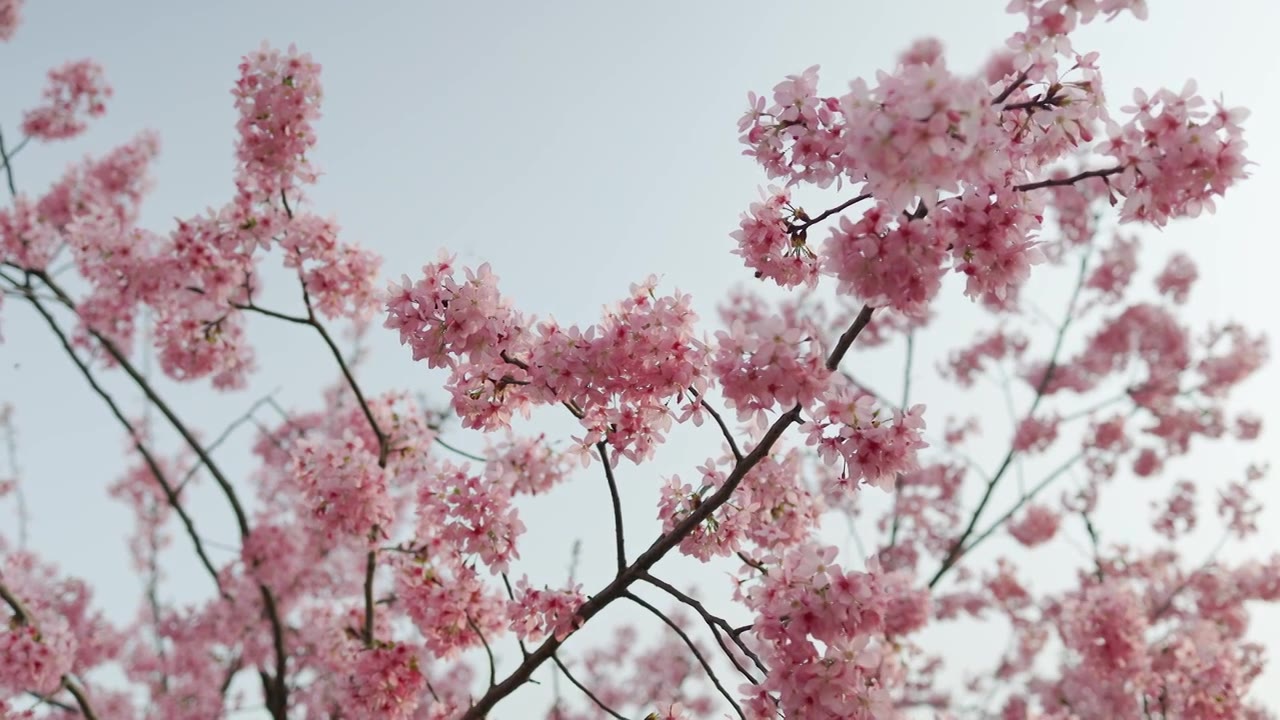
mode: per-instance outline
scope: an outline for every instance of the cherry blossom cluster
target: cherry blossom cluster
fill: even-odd
[[[927,595],[879,573],[846,572],[834,561],[837,549],[801,546],[783,556],[766,558],[767,572],[757,580],[744,582],[739,591],[746,605],[758,615],[753,631],[765,643],[764,661],[773,669],[765,683],[755,690],[750,704],[756,717],[773,717],[779,709],[785,717],[846,718],[875,718],[888,716],[892,707],[891,690],[902,683],[902,667],[888,638],[912,632],[928,621]]]
[[[917,451],[928,446],[920,434],[925,426],[923,418],[924,405],[916,405],[906,410],[894,410],[892,416],[878,408],[874,397],[845,386],[824,397],[806,431],[808,444],[816,447],[819,456],[829,464],[844,463],[844,470],[837,483],[842,487],[855,488],[861,482],[889,490],[893,488],[899,474],[918,469]]]
[[[88,127],[87,118],[99,117],[106,113],[105,101],[112,95],[111,87],[106,83],[104,71],[98,64],[90,60],[81,60],[69,63],[48,72],[48,85],[43,93],[44,103],[27,111],[24,116],[22,128],[25,135],[47,141],[70,139],[80,134]]]
[[[426,360],[429,366],[450,368],[449,388],[455,409],[468,427],[491,430],[508,426],[515,411],[526,414],[533,405],[556,403],[567,405],[587,431],[578,441],[585,447],[604,441],[619,454],[638,463],[649,457],[674,419],[665,402],[706,386],[707,347],[692,334],[695,317],[687,294],[656,295],[656,277],[632,286],[630,296],[605,312],[603,323],[585,329],[523,318],[497,291],[495,276],[486,264],[457,281],[451,256],[442,255],[440,261],[424,266],[422,279],[390,288],[385,326],[396,329],[416,360]]]
[[[242,166],[238,181],[241,191],[259,198],[273,198],[279,194],[294,190],[297,183],[310,184],[316,180],[316,172],[308,163],[306,153],[314,147],[316,140],[312,124],[318,117],[322,90],[319,77],[320,66],[305,54],[299,54],[294,46],[284,53],[265,45],[261,49],[245,57],[240,66],[240,76],[233,91],[239,115],[237,157]]]
[[[20,22],[23,0],[0,0],[0,41],[7,41],[12,38]]]
[[[582,594],[580,584],[566,590],[538,589],[530,586],[527,577],[521,579],[516,586],[518,597],[511,601],[512,631],[522,638],[535,642],[549,635],[562,641],[582,623],[576,612],[585,600]]]

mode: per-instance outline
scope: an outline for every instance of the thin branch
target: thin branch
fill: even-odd
[[[22,486],[20,469],[18,463],[16,435],[16,429],[13,423],[11,414],[7,414],[4,409],[0,407],[0,425],[3,425],[9,470],[12,482],[12,490],[16,503],[16,511],[18,526],[18,547],[21,551],[26,549],[28,540],[28,533],[29,517],[25,493]]]
[[[793,235],[804,232],[809,228],[832,216],[837,214],[862,201],[873,197],[868,193],[864,193],[848,200],[811,218],[803,220],[800,224],[789,226],[788,231]]]
[[[488,458],[459,449],[441,438],[438,432],[435,434],[434,441],[446,449],[460,456],[477,462],[484,463],[491,462]]]
[[[1042,188],[1071,185],[1082,180],[1095,177],[1104,178],[1120,173],[1125,169],[1122,165],[1110,168],[1086,171],[1066,178],[1050,179],[1013,186],[1015,191],[1028,191]]]
[[[991,499],[997,485],[1018,454],[1016,448],[1011,444],[998,470],[990,479],[978,504],[972,513],[965,529],[951,545],[941,564],[929,582],[928,587],[934,587],[966,551],[966,543],[973,533],[983,511]],[[1067,332],[1074,319],[1076,305],[1085,283],[1089,257],[1086,251],[1081,258],[1077,281],[1062,321],[1059,326],[1049,361],[1040,380],[1037,384],[1034,397],[1024,417],[1032,417],[1043,399],[1054,374]]]
[[[1087,510],[1081,510],[1080,514],[1086,529],[1087,534],[1090,539],[1097,580],[1102,581],[1105,579],[1105,574],[1100,549],[1099,536],[1097,530],[1088,514]]]
[[[740,638],[726,620],[709,612],[702,603],[662,580],[647,573],[642,578],[647,582],[663,590],[676,599],[694,609],[705,620],[717,642],[736,668],[753,684],[760,684],[747,669],[743,668],[734,655],[726,645],[720,635],[721,630],[728,635],[741,652],[750,659],[761,672],[767,675],[769,671],[759,658]]]
[[[487,655],[489,675],[489,687],[496,685],[496,664],[494,655],[490,646],[481,630],[471,617],[466,615],[467,622],[472,631],[478,636]]]
[[[196,554],[214,582],[220,594],[226,597],[226,593],[221,584],[218,573],[205,551],[192,519],[180,502],[177,492],[167,479],[158,462],[142,441],[140,433],[126,416],[115,400],[99,383],[87,364],[79,357],[66,334],[48,309],[38,299],[27,297],[30,303],[45,321],[77,368],[93,390],[104,402],[111,413],[127,432],[133,444],[164,493],[167,501],[177,514],[194,546]]]
[[[909,405],[914,356],[914,329],[906,335],[906,357],[904,363],[902,400],[900,407],[905,411]],[[899,474],[898,481],[895,485],[893,511],[888,548],[892,549],[896,546],[901,520],[900,506],[901,494],[901,474]]]
[[[1027,79],[1031,68],[1023,71],[995,98],[991,102],[992,105],[1000,105],[1012,95]]]
[[[712,417],[719,427],[730,448],[732,454],[737,462],[742,461],[743,456],[730,430],[720,414],[703,400],[702,400],[701,405]],[[689,392],[696,398],[701,399],[702,395],[695,390],[690,388]]]
[[[840,362],[863,329],[870,323],[874,309],[870,306],[864,305],[849,328],[842,334],[828,358],[825,365],[827,369],[833,372],[837,370]]]
[[[601,440],[596,446],[601,458],[611,498],[615,529],[615,539],[617,572],[620,576],[625,570],[627,566],[621,502],[613,470],[608,453],[608,447],[605,441]]]
[[[272,400],[270,396],[279,391],[278,389],[270,394],[254,402],[246,412],[227,426],[212,443],[206,446],[206,452],[211,454],[223,443],[228,439],[233,432],[241,426],[254,420],[254,414],[258,408]],[[197,464],[187,472],[179,483],[177,489],[179,493],[199,470],[201,466]]]
[[[11,155],[4,146],[3,132],[0,132],[0,158],[6,175],[7,185],[12,197],[16,199],[17,195],[16,185],[12,169]],[[18,152],[25,143],[24,141],[15,147],[14,154]]]
[[[81,712],[87,720],[97,720],[97,716],[94,712],[83,689],[79,687],[78,683],[68,676],[63,676],[63,685],[74,697]]]
[[[324,325],[317,319],[305,280],[299,277],[307,316],[303,318],[273,311],[251,304],[239,307],[292,323],[309,325],[318,333],[332,355],[372,430],[378,443],[378,454],[377,463],[380,468],[386,468],[389,451],[389,438],[379,425],[363,392],[343,354]],[[373,584],[374,574],[372,570],[376,555],[371,551],[368,556],[364,592],[365,603],[364,622],[364,640],[366,647],[372,647],[375,609]],[[287,212],[292,218],[292,211],[288,204],[286,195],[282,191],[281,199]]]
[[[723,697],[727,700],[737,713],[739,717],[745,720],[745,715],[741,708],[731,694],[726,690],[710,665],[688,635],[672,620],[656,607],[639,597],[627,591],[623,596],[646,609],[659,618],[675,632],[683,640],[704,670],[713,684]]]
[[[569,681],[582,692],[599,708],[610,716],[619,720],[628,720],[627,718],[612,709],[606,705],[591,691],[576,679],[558,657],[554,653],[550,658]]]
[[[372,609],[374,605],[373,592],[373,579],[376,568],[376,551],[371,550],[366,553],[366,567],[364,585],[364,598],[366,609],[364,620],[363,635],[366,647],[372,647],[374,638],[374,614]]]
[[[1034,498],[1050,484],[1067,472],[1084,457],[1085,453],[1082,449],[1065,461],[1033,487],[1011,507],[982,532],[976,534],[960,554],[964,555],[970,552],[995,532],[1015,514]]]
[[[0,597],[12,610],[19,626],[26,626],[31,625],[33,621],[33,617],[30,612],[16,595],[11,591],[0,576]]]

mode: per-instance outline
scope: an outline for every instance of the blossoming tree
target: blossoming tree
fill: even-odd
[[[0,147],[11,202],[0,210],[0,300],[32,309],[128,438],[130,468],[109,487],[137,516],[130,548],[140,572],[153,572],[160,547],[184,544],[212,582],[204,603],[169,607],[151,593],[136,621],[119,625],[92,608],[90,588],[29,550],[6,523],[0,549],[0,712],[6,717],[213,718],[252,708],[271,718],[853,718],[998,716],[1002,718],[1266,718],[1248,697],[1264,660],[1245,605],[1280,600],[1280,556],[1237,565],[1186,556],[1178,542],[1200,523],[1199,483],[1167,481],[1150,526],[1160,542],[1132,545],[1123,528],[1095,527],[1099,496],[1136,478],[1161,478],[1165,462],[1223,438],[1257,439],[1261,420],[1227,407],[1232,391],[1266,360],[1263,338],[1238,324],[1193,327],[1179,315],[1198,277],[1194,260],[1179,253],[1159,271],[1152,292],[1133,286],[1142,247],[1132,228],[1197,216],[1247,174],[1241,110],[1205,101],[1194,88],[1134,92],[1131,106],[1107,104],[1096,54],[1077,53],[1070,33],[1085,22],[1146,14],[1145,0],[1012,0],[1024,24],[975,75],[950,70],[937,40],[915,42],[888,71],[824,96],[815,66],[750,99],[738,126],[745,149],[774,184],[744,211],[733,237],[748,283],[723,303],[715,325],[695,317],[689,296],[642,279],[586,328],[528,314],[504,298],[491,266],[461,267],[447,251],[384,291],[376,254],[345,241],[304,195],[318,175],[308,161],[321,101],[320,67],[308,55],[265,47],[242,58],[235,88],[238,168],[225,206],[154,231],[137,225],[149,163],[159,148],[150,134],[71,167],[53,187],[31,194],[14,179],[20,150],[77,136],[112,96],[99,66],[83,60],[50,71],[44,99],[23,115],[20,142]],[[259,421],[252,478],[231,478],[194,421],[162,398],[139,360],[150,352],[167,378],[236,392],[256,367],[244,324],[253,314],[306,328],[338,379],[313,405]],[[521,502],[586,473],[609,489],[614,565],[593,584],[509,573],[522,545]],[[964,293],[991,321],[936,366],[958,388],[1010,371],[1028,399],[991,470],[970,459],[980,425],[960,409],[912,403],[915,338],[929,331],[938,302]],[[368,328],[377,318],[420,362],[446,372],[447,415],[491,439],[483,456],[458,450],[408,377],[404,391],[369,395],[336,327]],[[707,427],[707,462],[649,485],[662,532],[649,539],[625,530],[617,468],[651,464],[677,423]],[[1007,626],[1010,641],[998,665],[963,685],[940,679],[954,652],[927,637],[937,625],[985,621]],[[212,560],[188,499],[190,483],[211,481],[231,508],[240,535],[233,561]],[[1069,585],[1046,589],[1026,563],[1072,523],[1093,542]],[[1226,537],[1257,532],[1259,464],[1219,490],[1215,510]],[[898,342],[908,350],[903,387],[891,397],[859,381],[855,349]],[[127,378],[182,443],[169,450],[99,382],[106,372]],[[1070,277],[1070,300],[1047,334],[1025,290],[1043,273]],[[675,554],[728,570],[703,598],[663,571]],[[519,419],[546,405],[579,426],[570,437],[518,434]],[[843,516],[870,543],[841,555],[819,524]],[[265,305],[262,282],[282,275],[298,285],[297,308]],[[614,604],[635,606],[653,627],[600,620]],[[0,0],[0,41],[18,29],[21,2]],[[1023,550],[978,562],[972,551],[998,536]],[[1054,459],[1043,478],[1021,479],[1025,459]],[[822,210],[802,209],[792,196],[825,189]],[[519,691],[546,678],[566,679],[554,694]],[[22,498],[16,476],[0,482],[0,497]]]

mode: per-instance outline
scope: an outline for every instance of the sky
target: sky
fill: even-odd
[[[886,67],[916,37],[940,37],[951,68],[974,70],[1018,23],[997,0],[963,2],[441,3],[45,1],[28,3],[16,38],[0,47],[0,124],[7,136],[38,96],[46,69],[85,56],[101,62],[115,90],[107,115],[73,143],[28,147],[15,163],[20,188],[39,193],[71,162],[123,142],[145,127],[160,132],[162,149],[141,224],[162,233],[174,222],[231,198],[235,112],[230,93],[240,57],[263,43],[295,44],[322,63],[325,100],[314,163],[325,173],[310,195],[314,209],[337,218],[345,236],[381,253],[387,280],[414,274],[444,247],[465,263],[490,262],[518,308],[565,322],[587,323],[649,273],[693,295],[698,313],[714,323],[716,304],[730,288],[750,280],[727,236],[767,178],[741,152],[735,127],[748,91],[766,92],[784,76],[820,64],[825,94],[841,95],[850,80]],[[1205,94],[1254,111],[1246,126],[1253,177],[1222,200],[1217,213],[1156,230],[1139,229],[1155,258],[1183,249],[1199,261],[1202,278],[1186,314],[1194,323],[1233,320],[1280,336],[1274,205],[1280,194],[1280,65],[1272,49],[1280,6],[1259,0],[1218,3],[1169,0],[1154,4],[1146,24],[1129,17],[1088,27],[1075,37],[1077,50],[1097,50],[1113,110],[1126,103],[1132,88],[1180,87],[1194,77]],[[128,513],[103,490],[121,471],[123,436],[30,311],[10,300],[0,311],[0,402],[13,402],[19,422],[18,455],[31,516],[30,546],[94,585],[99,603],[117,618],[130,618],[139,596],[124,543]],[[255,317],[250,326],[262,370],[243,394],[217,396],[200,387],[160,382],[161,392],[212,437],[267,392],[288,407],[315,408],[315,391],[335,376],[314,336]],[[563,573],[573,541],[609,533],[607,499],[598,483],[587,482],[528,508],[530,573]],[[634,544],[656,532],[652,508],[659,477],[692,469],[720,445],[713,435],[680,432],[658,466],[619,470]],[[1280,373],[1271,366],[1242,392],[1263,414],[1269,430],[1248,455],[1218,447],[1170,469],[1209,483],[1240,475],[1246,462],[1268,459],[1280,425]],[[408,387],[442,403],[441,376],[413,363],[387,331],[375,331],[361,377],[370,391]],[[208,595],[208,580],[180,556],[182,539],[166,562],[166,598],[191,600]],[[891,390],[900,380],[901,348],[854,355],[860,374]],[[196,515],[206,536],[231,544],[234,526],[213,492],[204,487]],[[931,362],[972,334],[972,325],[944,324],[916,349]],[[1254,547],[1228,547],[1227,554],[1264,554],[1280,547],[1274,506]],[[240,434],[223,448],[228,464],[243,474],[249,434]],[[1259,697],[1280,710],[1280,669],[1258,681]],[[582,567],[608,568],[609,548],[587,542]],[[1124,494],[1103,515],[1121,526],[1132,521]],[[1280,637],[1280,614],[1260,614],[1259,637]],[[537,416],[540,426],[567,435],[572,428],[562,418]],[[110,386],[139,412],[137,395],[113,377]],[[1046,282],[1044,306],[1059,307],[1058,286]],[[936,387],[922,377],[916,395],[927,404]],[[10,529],[13,509],[0,500],[0,528]],[[671,573],[696,578],[697,566],[675,563]],[[458,431],[457,444],[479,449],[480,439]],[[1274,482],[1263,492],[1275,507],[1280,501]],[[837,203],[835,196],[814,194],[814,205]]]

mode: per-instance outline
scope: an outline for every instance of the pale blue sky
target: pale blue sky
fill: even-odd
[[[930,34],[942,38],[952,67],[971,70],[1017,25],[1000,0],[957,2],[453,3],[111,2],[29,1],[16,38],[0,48],[0,124],[12,137],[22,110],[36,100],[46,69],[70,58],[91,57],[102,63],[116,91],[107,116],[74,143],[28,147],[15,164],[20,188],[39,193],[70,161],[119,143],[145,127],[160,131],[163,145],[143,223],[156,232],[230,198],[235,114],[230,93],[240,56],[262,43],[296,44],[322,63],[325,100],[315,161],[325,174],[310,196],[319,212],[336,216],[346,234],[384,255],[384,276],[412,275],[443,246],[470,262],[490,261],[520,308],[572,322],[588,322],[650,272],[695,295],[696,307],[709,320],[723,291],[751,277],[731,254],[729,233],[765,178],[740,152],[735,126],[749,90],[767,92],[782,76],[821,63],[826,94],[841,94],[849,80],[887,66],[912,39]],[[1187,314],[1202,321],[1233,319],[1280,336],[1274,206],[1280,195],[1280,64],[1273,51],[1280,6],[1263,0],[1220,2],[1153,2],[1149,23],[1129,19],[1089,27],[1075,39],[1079,51],[1097,50],[1114,109],[1126,103],[1132,87],[1178,86],[1194,76],[1205,93],[1254,110],[1247,127],[1254,177],[1226,198],[1216,215],[1144,233],[1155,257],[1184,248],[1201,262],[1202,279]],[[126,618],[139,595],[122,541],[128,514],[102,491],[120,470],[122,435],[29,310],[10,300],[0,312],[0,399],[18,406],[21,460],[33,521],[30,545],[95,584],[102,606]],[[311,407],[314,388],[334,375],[314,336],[254,319],[262,370],[249,392],[213,398],[201,388],[162,387],[211,437],[261,395],[279,387],[284,404]],[[572,540],[608,533],[607,499],[593,478],[529,510],[528,572],[560,575]],[[635,545],[652,536],[657,477],[691,469],[719,446],[713,435],[680,434],[661,464],[620,470]],[[1176,473],[1214,483],[1234,476],[1276,442],[1280,373],[1271,367],[1246,390],[1270,423],[1263,443],[1242,454],[1225,447],[1177,466]],[[363,380],[372,390],[406,387],[440,398],[439,377],[412,363],[393,337],[380,330]],[[178,538],[165,593],[184,600],[206,595],[208,580],[183,562],[188,545]],[[900,348],[853,357],[862,373],[896,394]],[[200,495],[198,521],[207,537],[232,540],[229,517],[214,493]],[[931,358],[962,342],[970,328],[953,322],[921,345]],[[1273,707],[1280,708],[1280,671],[1273,669],[1258,684]],[[1275,506],[1253,551],[1277,550]],[[583,566],[607,571],[609,547],[588,545]],[[225,448],[226,463],[244,473],[244,434]],[[1133,516],[1123,501],[1103,510],[1122,525]],[[933,404],[930,419],[939,429],[946,414],[969,410]],[[1280,638],[1274,610],[1259,631]],[[569,534],[561,521],[566,499],[576,522]],[[12,507],[0,503],[0,527],[10,528]],[[928,404],[930,384],[922,381],[916,397]],[[136,408],[137,394],[112,385]],[[1265,492],[1280,505],[1274,483]],[[570,430],[559,417],[549,427]]]

